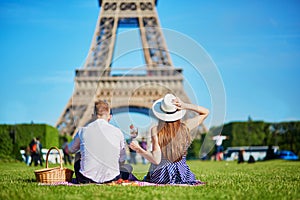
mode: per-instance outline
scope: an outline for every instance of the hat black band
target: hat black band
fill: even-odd
[[[177,112],[179,110],[177,109],[173,112],[164,112],[167,114],[173,114]]]

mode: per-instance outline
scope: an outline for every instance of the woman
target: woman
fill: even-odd
[[[151,162],[150,169],[146,179],[150,182],[162,184],[193,184],[197,182],[194,175],[190,170],[186,163],[186,158],[187,150],[191,143],[190,131],[199,126],[204,120],[208,116],[209,112],[206,108],[196,105],[185,103],[178,98],[171,94],[167,94],[165,97],[158,100],[152,105],[152,111],[159,121],[158,125],[153,127],[151,130],[152,144],[153,147],[152,152],[148,152],[142,149],[135,141],[130,144],[130,148],[131,148]],[[192,118],[186,120],[182,120],[187,110],[191,110],[199,114]]]

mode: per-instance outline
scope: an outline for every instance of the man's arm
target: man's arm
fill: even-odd
[[[119,164],[122,165],[125,163],[126,159],[126,155],[125,142],[123,138],[123,141],[121,143],[120,156],[119,160]]]
[[[80,151],[80,139],[79,134],[82,130],[81,128],[76,134],[72,141],[67,145],[65,150],[66,150],[67,153],[76,153],[79,149]]]

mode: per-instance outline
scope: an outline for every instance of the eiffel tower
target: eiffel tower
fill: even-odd
[[[190,101],[183,88],[183,80],[182,69],[174,67],[165,42],[163,34],[160,28],[159,20],[156,9],[157,0],[99,0],[100,11],[91,46],[86,60],[82,69],[76,69],[75,86],[73,94],[63,111],[57,122],[56,126],[61,134],[68,134],[73,135],[77,130],[77,128],[86,125],[91,119],[94,103],[98,98],[106,101],[110,104],[113,113],[131,111],[148,114],[153,102],[167,93],[170,92],[180,97],[183,101],[190,102]],[[142,44],[145,63],[144,67],[132,69],[135,71],[143,71],[139,74],[126,72],[122,75],[117,75],[113,73],[115,69],[112,66],[112,62],[116,39],[117,30],[123,25],[133,25],[138,27]]]

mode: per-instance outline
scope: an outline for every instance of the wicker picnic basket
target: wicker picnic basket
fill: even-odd
[[[62,157],[61,153],[57,147],[51,147],[48,151],[46,157],[46,167],[45,169],[35,170],[35,174],[37,182],[44,183],[50,183],[65,182],[69,182],[73,179],[72,178],[74,171],[70,169],[66,168],[63,168],[62,161]],[[56,149],[59,153],[60,157],[60,167],[48,168],[48,157],[52,149]]]

